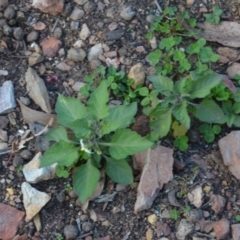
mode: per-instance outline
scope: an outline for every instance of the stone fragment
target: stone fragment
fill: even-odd
[[[55,56],[59,50],[62,44],[63,43],[59,40],[53,37],[49,37],[51,38],[45,38],[40,42],[40,46],[41,46],[43,51],[43,55],[50,58]]]
[[[40,34],[36,31],[34,31],[30,32],[27,36],[27,41],[29,42],[33,42],[37,40],[39,35]]]
[[[153,214],[149,215],[147,219],[150,224],[153,225],[157,222],[157,218],[156,214]]]
[[[136,85],[143,85],[145,78],[145,71],[142,63],[137,63],[137,64],[133,66],[130,70],[128,74],[128,78],[133,79],[134,81],[132,85],[132,86],[134,89],[138,86]]]
[[[57,68],[62,71],[69,71],[73,68],[64,62],[60,62],[60,63],[56,65]]]
[[[12,81],[10,81],[8,80],[3,83],[2,87],[0,87],[0,114],[3,114],[11,112],[16,107],[16,103],[14,93],[14,89]]]
[[[8,0],[0,0],[0,11],[3,11],[8,5]]]
[[[23,28],[18,27],[13,30],[13,35],[16,39],[21,41],[23,39],[24,33],[22,29]]]
[[[71,60],[78,62],[78,61],[82,61],[84,60],[86,56],[86,52],[82,49],[78,49],[72,48],[68,50],[67,57],[70,61]]]
[[[41,221],[39,214],[36,214],[33,219],[33,221],[37,231],[39,232],[40,231],[42,226]]]
[[[5,9],[4,13],[4,17],[9,20],[14,18],[16,13],[15,9],[10,5]]]
[[[240,131],[232,131],[231,133],[219,140],[218,144],[222,155],[224,164],[227,166],[228,166],[230,172],[239,180],[240,180]]]
[[[156,234],[158,238],[161,236],[167,236],[171,233],[171,229],[167,223],[162,223],[164,222],[161,221],[157,222],[156,227]]]
[[[125,31],[120,29],[121,30],[110,31],[104,32],[103,35],[104,40],[109,41],[111,41],[119,39],[124,35]]]
[[[89,0],[74,0],[74,2],[75,2],[79,5],[83,5]]]
[[[9,122],[8,118],[7,118],[4,116],[0,116],[0,129],[5,129],[7,126]]]
[[[85,46],[85,43],[81,40],[77,40],[73,45],[74,48],[81,48]]]
[[[232,65],[227,68],[227,72],[230,77],[233,78],[235,78],[233,77],[237,74],[240,75],[240,63],[234,62]]]
[[[82,17],[83,19],[84,13],[85,12],[81,9],[77,8],[75,8],[72,13],[71,12],[70,18],[75,21],[80,20]]]
[[[45,13],[48,13],[55,16],[56,15],[59,13],[62,13],[64,9],[64,0],[33,0],[33,2],[32,4],[34,8],[36,8]]]
[[[27,240],[28,238],[27,234],[22,234],[24,235],[17,235],[11,240]],[[33,239],[33,238],[32,237],[32,239]]]
[[[219,47],[217,50],[217,52],[218,54],[227,58],[231,60],[231,61],[235,61],[239,56],[238,50],[226,47]]]
[[[22,151],[21,151],[20,155],[23,159],[30,160],[31,159],[33,155],[32,154],[29,150],[25,149]]]
[[[211,203],[212,201],[211,206],[212,204],[211,208],[215,211],[214,212],[217,214],[222,212],[224,208],[226,201],[226,200],[223,196],[219,195],[212,194],[210,197]]]
[[[25,74],[26,87],[28,94],[33,100],[37,105],[41,107],[41,109],[47,113],[51,113],[51,107],[50,105],[48,92],[44,82],[38,75],[30,66]]]
[[[86,84],[82,82],[78,82],[78,81],[74,83],[72,87],[72,88],[75,92],[79,92],[80,88],[81,88]]]
[[[240,238],[240,224],[232,224],[231,226],[232,232],[232,236],[233,240],[239,240]]]
[[[31,161],[24,165],[23,169],[23,173],[27,182],[32,183],[37,183],[44,180],[48,180],[54,178],[56,170],[57,164],[53,164],[49,166],[45,167],[39,168],[41,161],[41,159],[42,155],[41,152],[37,153]]]
[[[44,59],[44,57],[40,54],[36,52],[35,52],[29,56],[28,61],[29,66],[33,66],[43,61]]]
[[[34,188],[29,184],[27,182],[23,182],[21,186],[21,190],[23,194],[23,199],[24,207],[26,211],[26,220],[28,221],[32,219],[42,208],[42,207],[46,205],[46,204],[51,198],[48,194],[39,191]]]
[[[216,237],[216,239],[220,240],[221,239],[226,239],[226,235],[229,233],[230,229],[230,224],[228,219],[224,218],[214,223],[214,227],[213,227]]]
[[[109,30],[112,31],[116,30],[118,26],[118,23],[117,22],[113,22],[109,24],[108,27]]]
[[[149,42],[151,46],[152,49],[156,49],[158,46],[156,37],[154,36],[153,38],[149,40]]]
[[[75,239],[78,234],[79,230],[78,232],[78,227],[76,225],[72,225],[73,224],[69,225],[66,225],[64,228],[64,235],[66,238],[66,239],[70,240]]]
[[[172,172],[173,160],[173,150],[162,146],[157,146],[156,148],[147,150],[138,154],[134,154],[134,158],[145,159],[145,165],[143,169],[138,189],[137,199],[134,208],[135,212],[138,212],[151,207],[151,206],[158,193],[162,188],[164,184],[171,180],[173,176]]]
[[[203,191],[201,186],[199,186],[193,190],[192,191],[187,194],[189,195],[187,195],[189,200],[191,203],[192,204],[197,208],[201,207],[201,206],[203,202],[202,200],[203,196]]]
[[[97,7],[95,3],[91,1],[88,1],[85,5],[84,3],[84,7],[83,7],[85,12],[87,13],[91,13],[91,12],[95,11],[96,7]]]
[[[58,27],[54,30],[53,35],[56,39],[60,39],[62,36],[62,29],[59,27]]]
[[[187,235],[188,235],[192,232],[194,228],[194,224],[189,222],[185,219],[182,219],[179,224],[178,228],[177,229],[176,236],[178,240],[185,240]]]
[[[123,8],[121,12],[120,11],[120,16],[125,20],[130,20],[135,16],[136,12],[132,10],[131,6],[126,6],[124,7]]]
[[[32,25],[34,29],[35,30],[36,30],[40,31],[45,29],[46,28],[46,24],[40,21],[37,22]]]
[[[187,4],[188,5],[192,5],[194,2],[194,0],[186,0]]]
[[[103,52],[102,45],[103,44],[99,43],[97,44],[92,47],[91,48],[88,54],[88,60],[91,61],[98,58]]]
[[[23,221],[25,213],[17,209],[2,203],[0,203],[0,239],[3,240],[8,240],[13,238],[17,232],[18,228]]]
[[[188,221],[193,223],[197,222],[201,220],[203,216],[203,213],[201,209],[192,209],[186,213],[186,217]]]
[[[80,39],[85,40],[89,37],[91,33],[87,25],[87,24],[84,23],[82,26],[82,28],[79,35]]]
[[[93,225],[91,222],[84,222],[82,225],[82,229],[84,232],[88,232],[92,230],[94,226]]]

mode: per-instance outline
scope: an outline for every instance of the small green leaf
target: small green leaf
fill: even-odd
[[[240,116],[236,116],[234,120],[233,125],[236,127],[240,127]]]
[[[162,53],[160,49],[156,49],[156,50],[152,52],[147,55],[147,58],[152,66],[156,66],[157,62],[158,64],[162,55]]]
[[[118,160],[111,158],[105,156],[106,161],[107,159],[106,172],[107,174],[114,182],[122,184],[131,184],[133,181],[133,175],[132,170],[128,163],[124,159]]]
[[[83,203],[89,198],[90,198],[94,191],[100,178],[100,173],[98,169],[91,163],[91,160],[88,160],[88,162],[86,164],[82,165],[76,169],[73,178],[73,186],[74,190],[77,194],[79,197],[81,202]]]
[[[132,131],[129,129],[120,129],[115,132],[111,138],[111,142],[102,144],[103,145],[109,146],[109,152],[113,159],[123,159],[130,155],[132,155],[145,150],[149,148],[153,145],[153,143],[143,138],[138,134],[136,132]]]
[[[239,222],[240,222],[240,215],[236,215],[235,220]]]
[[[149,94],[149,89],[147,87],[143,87],[138,90],[140,96],[148,96]]]
[[[169,213],[170,217],[174,219],[174,220],[178,220],[179,216],[180,216],[179,212],[175,209],[171,210]]]
[[[173,108],[172,114],[173,114],[175,118],[187,128],[189,129],[190,127],[190,118],[188,114],[187,108],[187,104],[186,100],[182,100],[182,102],[180,104]]]
[[[88,122],[87,119],[83,118],[85,119],[79,119],[71,123],[70,123],[68,127],[72,130],[74,131],[75,136],[79,139],[86,138],[90,136],[92,131],[91,130]]]
[[[102,81],[98,87],[96,89],[90,96],[90,98],[88,102],[87,110],[89,115],[99,120],[105,118],[109,113],[109,108],[107,105],[107,103],[109,99],[109,94],[106,81]]]
[[[156,76],[148,76],[147,79],[152,82],[156,90],[160,93],[166,96],[169,96],[173,90],[173,81],[169,78],[164,76],[158,75],[154,75]]]
[[[73,122],[78,119],[84,118],[86,114],[86,109],[84,105],[77,99],[72,97],[64,97],[64,96],[59,94],[58,97],[56,105],[56,110],[57,114],[58,122],[66,127],[68,127],[69,123]]]
[[[203,133],[204,134],[208,132],[212,131],[210,126],[207,124],[204,124],[200,125],[199,129],[200,133]]]
[[[215,136],[213,132],[211,131],[204,134],[204,140],[208,143],[213,142],[215,138]]]
[[[143,106],[146,106],[150,104],[150,98],[149,97],[145,97],[141,102],[142,107]]]
[[[58,163],[59,165],[68,167],[74,164],[79,157],[79,152],[78,154],[79,148],[74,145],[75,144],[65,142],[63,141],[59,141],[53,145],[46,151],[41,159],[40,167],[43,167],[48,166],[54,163]]]
[[[68,178],[69,174],[67,170],[66,170],[64,166],[59,166],[58,164],[56,172],[57,177],[62,178],[60,177],[64,178]]]
[[[220,133],[222,129],[221,130],[221,126],[217,125],[213,125],[212,130],[214,134],[219,134]]]
[[[59,126],[55,127],[49,130],[45,135],[45,136],[49,141],[53,141],[57,142],[61,140],[64,140],[62,141],[68,142],[69,140],[68,138],[66,129],[62,126]]]

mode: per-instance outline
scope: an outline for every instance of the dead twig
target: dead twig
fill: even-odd
[[[160,13],[164,12],[163,11],[157,0],[154,0],[157,7]]]

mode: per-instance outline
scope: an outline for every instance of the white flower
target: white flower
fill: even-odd
[[[87,153],[92,154],[92,152],[84,146],[83,140],[81,139],[80,138],[81,151],[83,151]]]

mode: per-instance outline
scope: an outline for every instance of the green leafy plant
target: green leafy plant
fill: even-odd
[[[178,220],[178,219],[180,216],[180,212],[176,209],[172,209],[169,213],[170,217],[174,219],[174,220]]]
[[[65,185],[65,190],[68,191],[72,190],[73,189],[71,185],[71,183],[70,185],[69,183]]]
[[[226,100],[234,98],[233,93],[231,93],[224,83],[220,83],[218,86],[214,87],[211,91],[211,93],[209,97],[213,97],[214,98],[218,101],[226,101]]]
[[[17,167],[16,170],[19,174],[20,171],[21,173],[23,169],[23,165],[21,165]]]
[[[58,167],[67,171],[73,170],[73,188],[83,203],[92,195],[96,187],[100,177],[100,169],[104,168],[107,174],[113,181],[123,184],[131,184],[133,181],[132,171],[127,161],[129,156],[147,149],[154,144],[150,141],[143,138],[135,132],[127,128],[134,120],[134,117],[137,111],[137,103],[135,102],[110,108],[107,104],[109,100],[108,81],[103,79],[95,90],[91,93],[89,98],[85,104],[76,98],[59,95],[57,100],[56,107],[57,118],[60,125],[49,131],[46,135],[47,139],[55,142],[45,153],[42,158],[40,167],[48,166],[54,163],[58,163]]]
[[[218,135],[221,131],[222,130],[220,126],[218,125],[214,125],[212,126],[208,124],[202,124],[199,128],[200,133],[204,134],[204,140],[209,143],[214,141],[215,137],[215,135]]]
[[[240,222],[240,215],[239,214],[235,216],[235,220],[239,222]]]
[[[234,127],[240,127],[240,115],[239,117],[240,109],[240,102],[235,102],[228,100],[229,101],[225,101],[222,103],[222,107],[226,117],[226,122],[228,127],[236,126]]]
[[[183,213],[188,214],[190,212],[191,208],[191,207],[187,205],[185,208],[184,206]]]
[[[61,235],[63,234],[58,234],[57,236],[57,240],[63,240],[65,238]]]
[[[178,148],[180,151],[186,151],[188,148],[188,140],[189,140],[187,136],[183,135],[184,136],[181,136],[175,139],[174,142],[174,147]]]
[[[204,14],[205,17],[207,22],[212,23],[210,24],[215,24],[215,25],[219,23],[220,22],[220,18],[223,12],[224,11],[217,6],[216,6],[214,7],[213,8],[212,13]]]

